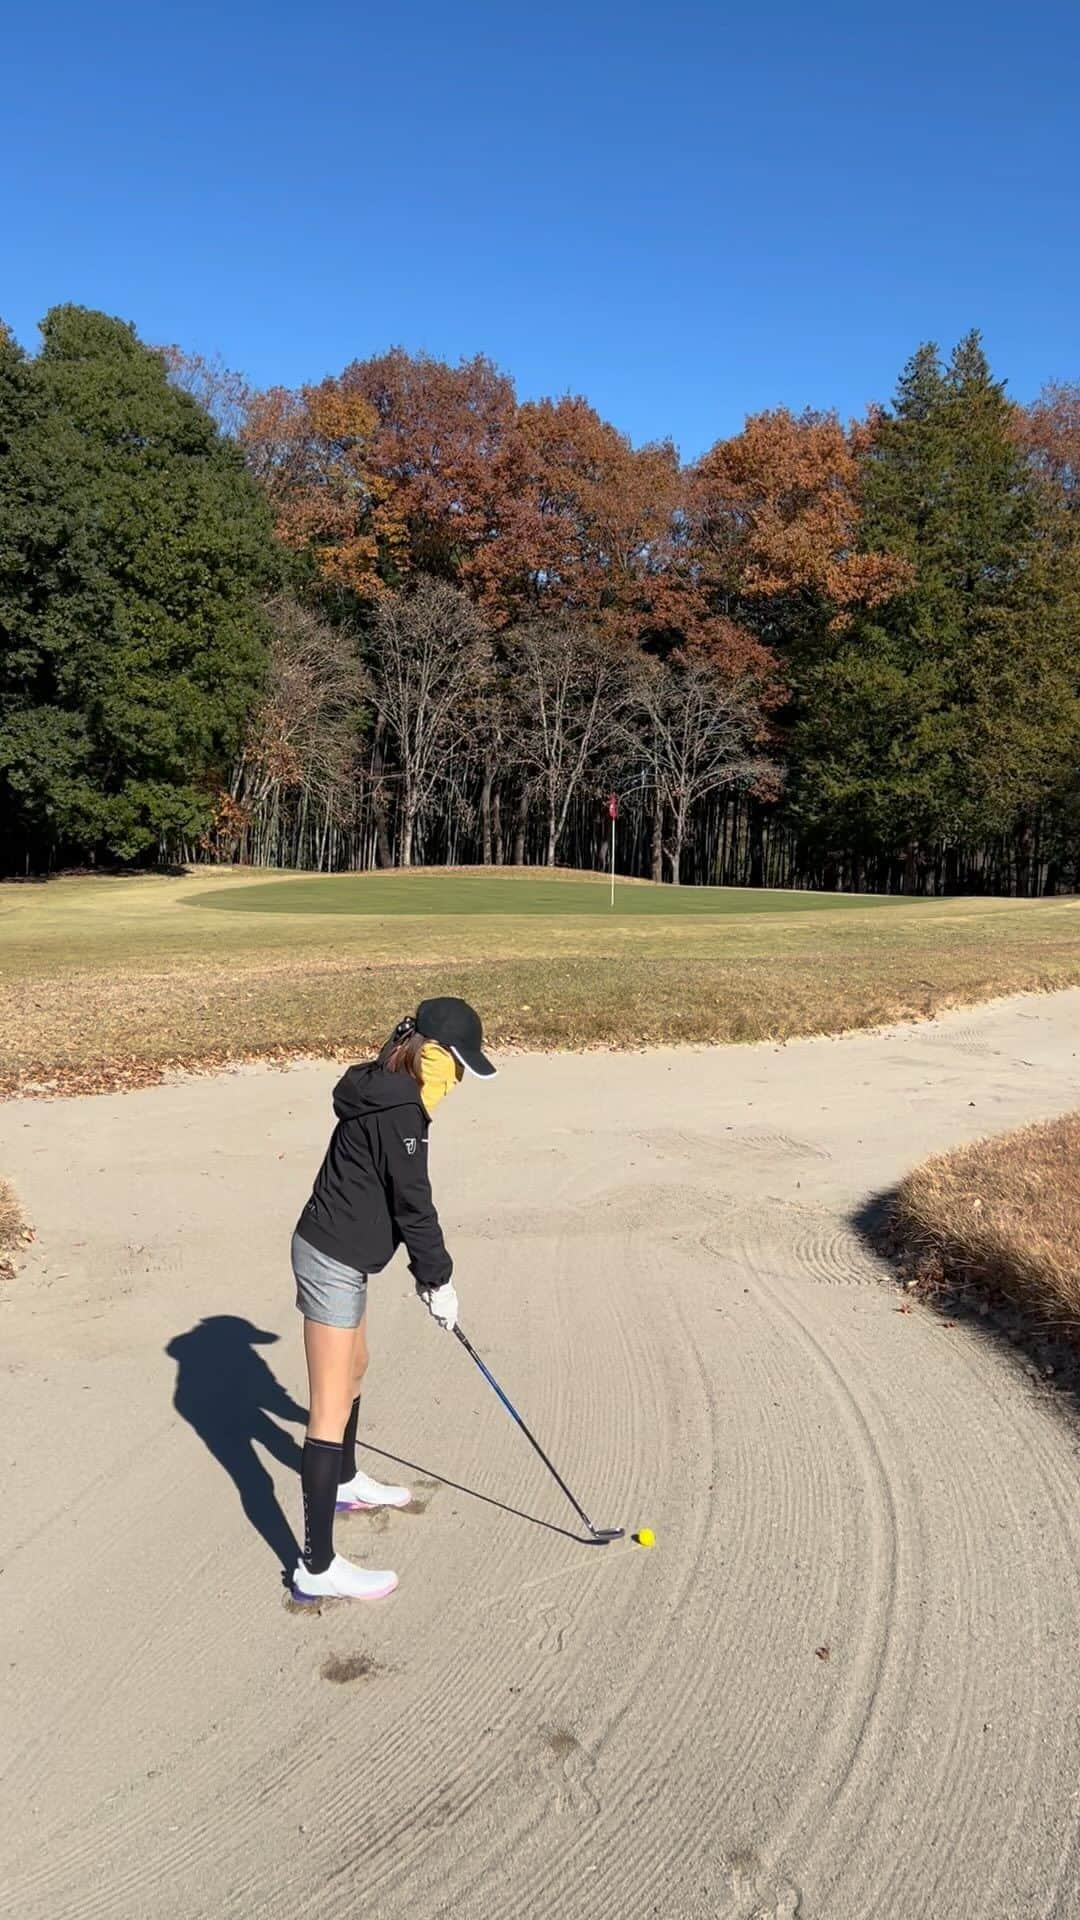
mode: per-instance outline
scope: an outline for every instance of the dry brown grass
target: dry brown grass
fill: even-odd
[[[285,912],[222,912],[202,906],[204,894],[265,884],[268,876],[204,871],[180,878],[64,879],[47,886],[0,885],[0,1092],[76,1093],[146,1084],[175,1069],[199,1070],[247,1060],[361,1054],[382,1039],[402,1012],[433,991],[461,994],[479,1006],[494,1048],[614,1047],[784,1039],[882,1025],[1013,992],[1080,985],[1080,901],[963,901],[844,904],[836,911],[798,911],[774,895],[757,910],[695,916],[666,895],[662,912],[640,915],[530,914],[517,910],[537,876],[503,871],[508,910],[498,914],[379,912],[332,917]],[[565,887],[603,882],[565,875]]]
[[[1043,1322],[1076,1337],[1080,1332],[1080,1112],[932,1158],[909,1175],[898,1190],[892,1210],[895,1236],[933,1274],[936,1268],[946,1283],[991,1289]]]
[[[14,1269],[11,1256],[32,1237],[31,1232],[13,1190],[7,1182],[0,1178],[0,1277],[10,1277]]]

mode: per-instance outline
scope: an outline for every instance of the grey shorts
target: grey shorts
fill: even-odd
[[[358,1327],[366,1309],[367,1275],[340,1262],[314,1248],[295,1232],[291,1244],[291,1257],[296,1286],[296,1305],[305,1318],[324,1325],[348,1329]]]

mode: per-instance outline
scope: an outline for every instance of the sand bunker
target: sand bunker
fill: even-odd
[[[284,1601],[279,1566],[293,1551],[304,1378],[287,1264],[288,1235],[327,1135],[332,1068],[250,1072],[108,1099],[0,1108],[0,1161],[38,1227],[39,1241],[2,1297],[4,1726],[0,1912],[28,1920],[437,1920],[647,1920],[992,1920],[1071,1915],[1080,1883],[1077,1444],[1067,1417],[974,1330],[907,1313],[857,1233],[857,1211],[925,1153],[1076,1104],[1080,993],[1010,1002],[879,1035],[758,1049],[509,1060],[498,1082],[457,1095],[433,1129],[433,1176],[458,1270],[463,1322],[599,1524],[653,1525],[657,1548],[576,1546],[572,1513],[463,1353],[416,1305],[403,1264],[372,1283],[366,1467],[417,1489],[414,1511],[340,1521],[341,1548],[402,1575],[391,1602],[296,1613]]]

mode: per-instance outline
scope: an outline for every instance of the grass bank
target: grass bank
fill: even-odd
[[[30,1230],[13,1190],[7,1182],[0,1178],[0,1278],[10,1278],[14,1270],[14,1254],[31,1239]]]
[[[892,1227],[896,1240],[916,1261],[916,1289],[932,1293],[939,1287],[988,1290],[1075,1341],[1080,1337],[1080,1112],[996,1138],[987,1139],[926,1162],[903,1181],[892,1203]]]
[[[279,876],[203,870],[181,877],[67,878],[44,885],[0,885],[0,1091],[74,1092],[148,1083],[174,1068],[195,1069],[254,1059],[362,1054],[425,993],[459,993],[480,1006],[493,1046],[549,1048],[780,1039],[873,1026],[1015,991],[1080,985],[1080,901],[857,901],[849,897],[620,885],[613,913],[603,877],[513,871],[467,875]]]

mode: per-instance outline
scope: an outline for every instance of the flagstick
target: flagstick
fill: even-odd
[[[615,899],[615,845],[616,819],[612,816],[611,827],[611,908],[614,909]]]

